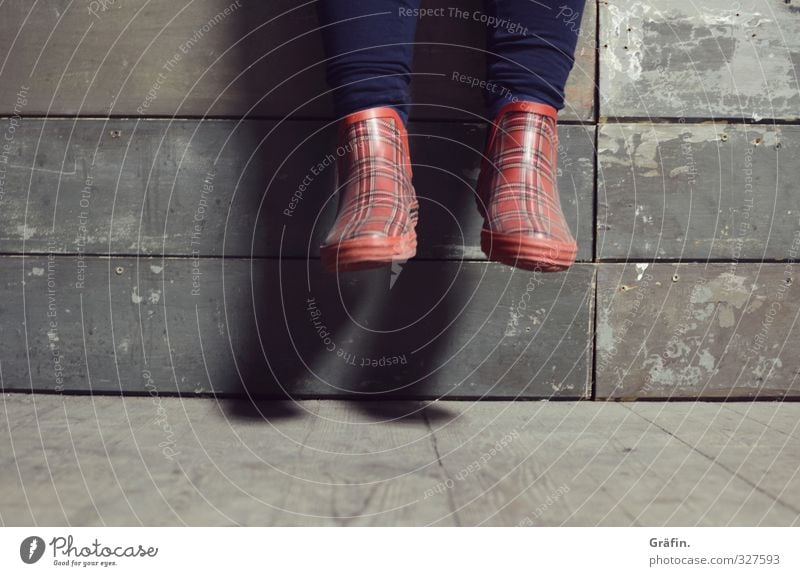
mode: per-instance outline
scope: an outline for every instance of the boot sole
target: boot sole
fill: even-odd
[[[577,244],[534,238],[524,234],[504,234],[496,233],[483,229],[481,233],[481,246],[482,250],[489,260],[501,263],[525,270],[548,272],[556,272],[566,270],[574,263],[577,255]]]
[[[320,255],[323,265],[328,272],[333,273],[347,272],[388,266],[397,261],[405,261],[416,256],[417,239],[416,232],[412,231],[402,236],[392,237],[367,237],[350,239],[334,244],[323,246],[320,251]]]

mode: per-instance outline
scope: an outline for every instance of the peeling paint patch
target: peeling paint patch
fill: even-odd
[[[112,241],[118,241],[127,240],[138,235],[139,220],[133,215],[126,215],[124,216],[115,217],[111,223],[112,228],[111,235]]]
[[[746,313],[752,313],[756,311],[762,307],[766,296],[761,295],[757,295],[756,297],[752,299],[750,303],[746,309]]]
[[[28,240],[36,234],[37,228],[25,225],[17,225],[16,228],[17,234],[23,238],[24,240]]]
[[[149,295],[148,297],[148,301],[152,304],[156,304],[160,301],[161,295],[161,291],[159,290],[151,290]]]
[[[698,355],[698,365],[709,373],[713,373],[715,369],[716,362],[714,357],[707,348],[701,351]]]
[[[609,80],[613,79],[617,73],[625,75],[627,79],[635,82],[640,78],[642,71],[642,59],[644,55],[644,31],[642,26],[638,25],[646,14],[650,11],[651,7],[645,3],[636,2],[628,5],[627,8],[612,4],[606,5],[611,21],[609,26],[601,29],[605,32],[607,45],[622,47],[622,50],[616,49],[609,50],[604,54]]]
[[[714,312],[716,306],[712,303],[707,303],[706,305],[701,307],[697,306],[693,307],[692,312],[692,317],[698,321],[702,322],[710,318]]]
[[[775,370],[781,368],[783,365],[780,358],[767,358],[760,355],[751,373],[760,381],[766,380],[769,376],[775,377]]]
[[[716,277],[711,279],[703,285],[694,286],[691,297],[693,303],[726,302],[739,309],[746,303],[752,291],[751,287],[745,285],[747,278],[732,272],[723,272]]]
[[[727,304],[721,304],[720,306],[718,318],[719,320],[719,326],[722,328],[732,328],[735,324],[735,319],[733,309],[733,307]]]

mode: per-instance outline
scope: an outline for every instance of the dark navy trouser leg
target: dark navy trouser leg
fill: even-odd
[[[327,80],[332,89],[336,112],[339,117],[356,111],[375,107],[390,106],[396,108],[402,119],[407,122],[410,101],[409,88],[417,19],[412,13],[419,8],[421,0],[319,0],[317,7],[327,62]]]
[[[487,111],[490,118],[494,118],[501,107],[514,99],[541,102],[559,109],[564,107],[564,87],[574,62],[574,56],[585,0],[490,0],[485,2],[487,16],[494,18],[493,25],[487,27],[487,77],[497,89],[486,92]]]
[[[381,106],[394,106],[405,121],[408,115],[410,101],[409,88],[417,19],[411,14],[420,7],[421,0],[319,0],[318,11],[328,63],[327,70],[328,83],[334,90],[334,103],[339,117],[363,109]],[[562,109],[564,104],[564,86],[574,62],[574,53],[585,0],[484,0],[484,12],[474,15],[485,23],[487,31],[487,79],[493,87],[484,94],[489,115],[492,119],[504,104],[515,99],[541,102]]]

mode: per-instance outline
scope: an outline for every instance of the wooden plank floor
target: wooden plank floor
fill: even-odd
[[[211,399],[3,394],[0,433],[0,523],[6,525],[356,525],[800,525],[800,404],[773,403],[443,402],[366,402],[316,401],[245,404]]]

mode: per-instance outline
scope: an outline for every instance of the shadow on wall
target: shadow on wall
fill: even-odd
[[[243,149],[227,156],[252,156],[252,162],[242,168],[243,193],[232,194],[236,213],[257,215],[249,234],[248,261],[226,260],[222,267],[232,280],[225,282],[227,314],[235,314],[235,326],[228,320],[231,349],[241,376],[242,392],[250,396],[345,396],[361,399],[392,397],[426,398],[492,395],[508,397],[558,395],[559,389],[548,380],[532,385],[533,376],[554,364],[554,351],[577,335],[571,320],[587,311],[585,271],[580,272],[581,285],[566,296],[559,289],[568,273],[550,278],[550,294],[540,289],[542,308],[536,313],[545,319],[560,294],[565,303],[566,322],[556,321],[560,339],[551,339],[535,325],[519,328],[512,320],[522,295],[542,282],[531,283],[531,274],[480,261],[479,232],[482,220],[477,211],[473,194],[486,132],[479,124],[412,122],[409,128],[415,186],[421,203],[418,258],[377,270],[333,276],[321,270],[317,250],[335,216],[336,119],[302,120],[329,109],[319,37],[310,33],[317,23],[303,10],[284,16],[260,30],[239,66],[245,69],[282,42],[288,42],[263,61],[275,62],[281,72],[271,71],[273,82],[265,87],[262,75],[248,74],[249,93],[263,99],[255,107],[291,115],[267,121],[243,123],[235,128],[244,136],[236,140]],[[578,358],[570,354],[553,380],[578,382],[562,394],[573,397],[583,396],[581,361],[589,351],[578,347]],[[424,100],[425,87],[416,90],[416,106],[424,115],[441,111],[442,98]],[[264,8],[257,17],[239,18],[243,36],[278,10]],[[291,86],[292,101],[278,95],[285,86]],[[301,39],[299,43],[286,38],[288,29]],[[473,51],[463,63],[475,67]],[[587,331],[581,316],[579,330]]]

